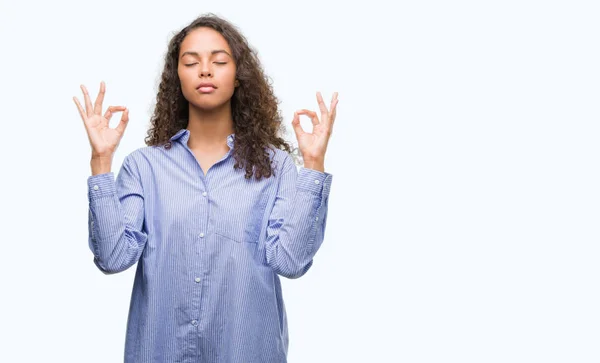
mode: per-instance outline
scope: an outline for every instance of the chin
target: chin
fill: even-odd
[[[191,100],[189,100],[190,104],[197,108],[205,111],[209,111],[221,108],[222,107],[226,104],[227,104],[228,100],[224,100],[213,98],[214,99],[209,99],[209,97],[205,97],[204,99],[200,99],[196,98]]]

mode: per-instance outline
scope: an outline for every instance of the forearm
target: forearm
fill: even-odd
[[[129,197],[122,202],[116,191],[112,173],[88,177],[89,199],[89,246],[94,255],[94,261],[98,268],[107,274],[123,271],[137,262],[147,239],[146,234],[141,231],[141,220],[136,211],[143,207],[143,199],[139,197]]]
[[[328,206],[328,196],[332,175],[319,172],[312,169],[307,169],[300,172],[295,192],[288,201],[285,211],[280,217],[272,220],[268,229],[266,245],[267,263],[279,274],[289,278],[299,278],[311,267],[313,258],[323,242]]]

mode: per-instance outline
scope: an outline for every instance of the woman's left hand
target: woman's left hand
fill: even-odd
[[[337,92],[334,92],[329,111],[324,103],[321,93],[317,91],[317,99],[321,113],[321,121],[315,112],[307,109],[302,109],[295,112],[292,123],[298,142],[298,146],[304,160],[304,167],[318,170],[324,172],[324,162],[325,154],[336,116],[336,106],[338,102],[337,96]],[[313,127],[312,133],[305,132],[301,127],[299,119],[300,115],[306,115],[310,117],[312,121]]]

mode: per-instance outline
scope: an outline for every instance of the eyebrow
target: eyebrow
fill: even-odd
[[[222,49],[216,49],[218,50],[213,50],[211,51],[211,55],[217,54],[220,53],[224,53],[231,57],[231,56],[226,50]],[[194,51],[185,51],[181,56],[182,59],[185,55],[192,55],[198,57],[199,57],[199,53]]]

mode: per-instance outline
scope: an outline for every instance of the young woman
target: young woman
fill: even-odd
[[[290,147],[278,133],[284,129],[278,111],[276,98],[262,70],[257,56],[244,37],[232,24],[212,14],[199,17],[173,37],[169,44],[155,109],[144,148],[139,148],[126,156],[116,179],[111,171],[112,159],[129,121],[128,108],[113,105],[102,115],[105,86],[102,81],[94,106],[85,86],[81,85],[85,106],[74,99],[85,126],[92,150],[91,164],[92,174],[88,179],[89,217],[89,244],[96,266],[106,274],[118,273],[137,263],[126,333],[125,362],[241,362],[248,363],[287,362],[288,338],[286,314],[279,277],[298,278],[308,271],[324,238],[332,175],[324,171],[324,157],[335,119],[337,96],[335,92],[328,110],[319,92],[317,96],[321,118],[313,111],[303,109],[295,112],[292,123],[304,164],[298,172]],[[314,124],[312,133],[304,132],[299,122],[300,115],[308,115]],[[117,128],[109,128],[109,119],[116,112],[123,112]]]

